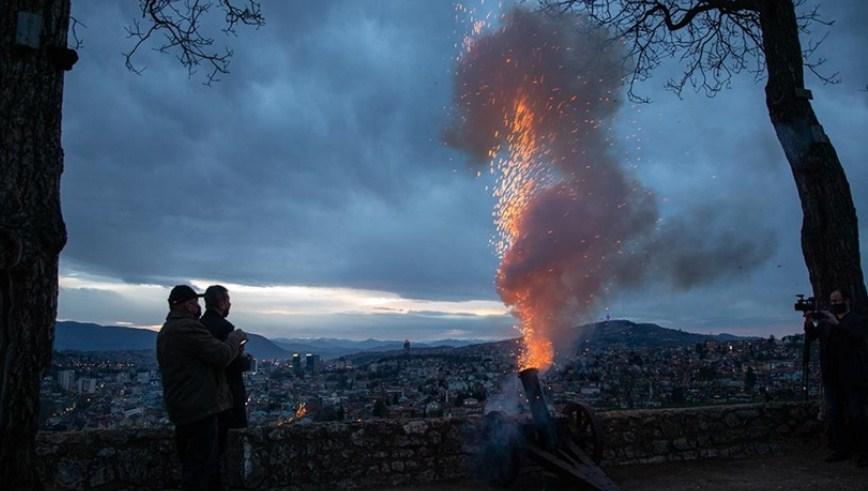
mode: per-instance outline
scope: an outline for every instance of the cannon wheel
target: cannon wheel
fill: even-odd
[[[567,418],[568,437],[592,459],[598,465],[602,459],[603,444],[600,425],[596,416],[588,405],[576,402],[566,404],[561,413]]]

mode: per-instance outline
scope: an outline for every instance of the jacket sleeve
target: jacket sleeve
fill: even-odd
[[[246,353],[240,352],[234,360],[229,364],[227,368],[227,372],[231,373],[235,372],[240,373],[250,370],[252,365],[252,357]]]
[[[235,359],[239,352],[239,345],[237,341],[234,342],[230,341],[225,342],[221,341],[212,335],[210,331],[198,322],[189,326],[185,335],[186,341],[185,345],[189,353],[196,358],[207,364],[225,368]]]
[[[851,313],[847,318],[838,324],[837,328],[844,332],[855,341],[863,341],[868,340],[868,325],[866,325],[866,319],[862,317],[858,317]]]
[[[807,341],[810,343],[819,338],[828,327],[824,321],[820,321],[816,326],[810,321],[806,319],[804,326],[804,330],[807,337]]]

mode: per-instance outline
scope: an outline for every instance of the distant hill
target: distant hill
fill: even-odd
[[[154,350],[156,343],[156,332],[146,329],[115,326],[104,326],[91,323],[82,323],[71,321],[58,321],[55,325],[54,351],[123,351]]]
[[[726,334],[714,335],[700,334],[665,328],[655,324],[645,323],[635,323],[625,320],[611,320],[576,327],[579,334],[577,348],[600,348],[615,345],[631,348],[672,346],[691,346],[709,339],[715,339],[722,342],[753,339]],[[272,340],[249,332],[249,341],[245,349],[258,359],[288,359],[295,353],[315,353],[326,359],[349,356],[359,362],[404,354],[402,341],[369,339],[361,341],[330,338],[279,338]],[[108,326],[70,321],[60,321],[56,323],[54,349],[58,351],[122,351],[155,350],[157,332],[146,329],[115,326]],[[473,356],[493,350],[507,350],[514,351],[517,347],[517,339],[494,342],[481,342],[477,340],[463,340],[447,339],[420,343],[411,341],[411,353],[415,356],[435,355],[440,356]]]
[[[636,323],[625,320],[611,320],[596,323],[581,325],[576,328],[578,337],[574,349],[581,349],[585,348],[600,349],[612,346],[620,346],[626,348],[646,348],[680,346],[692,346],[710,339],[721,342],[732,341],[742,341],[759,339],[754,337],[741,337],[729,334],[716,335],[693,333],[663,327],[649,323]],[[520,347],[519,339],[516,338],[493,342],[488,342],[458,347],[420,348],[411,350],[411,356],[450,356],[485,357],[493,351],[499,352],[503,351],[517,353]],[[392,350],[369,351],[353,354],[348,357],[358,364],[404,355],[403,349],[390,349]]]
[[[54,351],[124,351],[155,350],[157,332],[145,329],[117,326],[104,326],[91,323],[83,323],[71,321],[58,321],[55,326],[55,332]],[[248,333],[248,342],[244,349],[258,359],[280,359],[289,358],[291,354],[264,337],[253,333]]]
[[[395,350],[403,350],[403,341],[368,339],[360,341],[354,340],[331,338],[275,338],[271,340],[284,349],[290,352],[319,354],[323,359],[331,359],[349,355],[371,352],[379,352]],[[446,346],[451,347],[457,347],[480,343],[480,340],[467,340],[446,339],[437,341],[415,342],[411,341],[412,348],[430,348]]]
[[[716,335],[692,333],[684,331],[666,328],[650,323],[636,323],[625,320],[610,320],[580,326],[578,330],[580,334],[579,345],[587,347],[604,347],[610,345],[621,345],[628,348],[639,348],[671,346],[690,346],[711,339],[719,341],[736,341],[754,339],[740,337],[729,334],[722,334]]]

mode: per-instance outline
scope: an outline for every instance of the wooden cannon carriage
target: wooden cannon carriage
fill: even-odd
[[[580,402],[569,403],[562,409],[562,417],[554,419],[548,410],[539,381],[537,368],[530,368],[518,372],[531,409],[531,419],[525,416],[516,418],[497,411],[487,413],[483,422],[483,433],[482,466],[492,482],[499,485],[508,486],[515,482],[523,465],[534,464],[555,475],[564,482],[573,485],[577,489],[608,491],[617,491],[618,487],[602,470],[598,465],[602,459],[603,443],[600,426],[590,406]]]

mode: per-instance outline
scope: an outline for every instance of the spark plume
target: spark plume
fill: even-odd
[[[454,122],[444,133],[444,142],[467,153],[472,160],[495,175],[493,220],[498,234],[492,241],[500,262],[496,275],[497,292],[516,318],[524,342],[518,368],[536,367],[543,371],[550,366],[559,347],[568,348],[577,334],[573,327],[586,320],[603,297],[616,288],[637,288],[650,279],[670,282],[675,289],[686,289],[748,270],[768,259],[774,247],[770,236],[742,237],[713,228],[720,214],[718,210],[694,215],[702,220],[674,217],[665,223],[660,220],[655,195],[626,173],[616,154],[613,119],[620,108],[626,59],[620,46],[609,41],[610,35],[578,16],[551,16],[514,7],[501,17],[497,29],[489,23],[490,11],[481,22],[472,19],[470,33],[464,40],[455,73]],[[458,11],[471,14],[475,11],[462,6]]]
[[[501,29],[465,41],[456,76],[456,104],[461,116],[456,126],[446,132],[446,141],[489,165],[496,178],[493,218],[498,234],[494,245],[501,262],[497,272],[498,293],[517,319],[524,346],[518,366],[546,369],[554,358],[554,339],[593,304],[593,297],[604,281],[598,265],[608,253],[608,246],[626,238],[625,228],[602,223],[616,215],[603,210],[613,204],[605,197],[617,192],[619,205],[639,186],[611,168],[616,167],[607,149],[605,122],[619,105],[612,95],[620,83],[618,53],[607,54],[602,34],[582,25],[580,34],[576,25],[515,8],[504,17]],[[603,186],[607,191],[597,196],[592,195]]]

